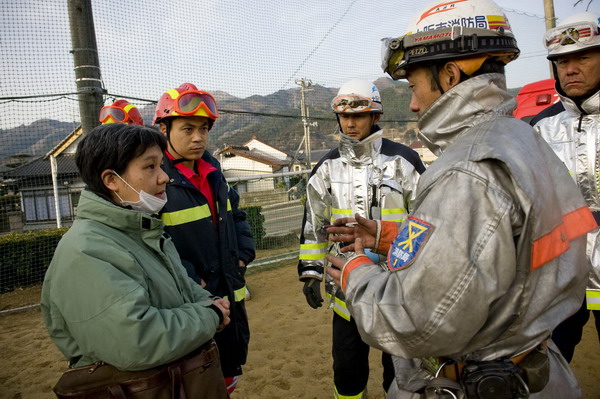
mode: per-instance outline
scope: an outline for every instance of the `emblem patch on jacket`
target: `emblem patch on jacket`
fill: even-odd
[[[388,268],[392,271],[398,271],[409,267],[412,263],[434,230],[434,226],[422,220],[410,216],[394,241],[389,253],[388,262]]]

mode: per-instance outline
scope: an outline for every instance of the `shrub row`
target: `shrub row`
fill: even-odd
[[[62,236],[68,229],[67,227],[59,229],[49,229],[32,232],[9,234],[0,236],[0,293],[14,290],[15,288],[42,283],[46,270],[52,258],[55,248]]]
[[[59,241],[69,227],[58,229],[52,229],[21,233],[9,234],[0,236],[0,293],[11,291],[18,287],[22,287],[42,283],[47,268],[50,263],[56,247]],[[258,206],[251,206],[242,209],[246,212],[258,249],[263,247],[263,239],[266,234],[263,224],[265,219],[261,212],[262,208]]]

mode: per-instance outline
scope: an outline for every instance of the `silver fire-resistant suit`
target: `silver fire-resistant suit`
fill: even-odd
[[[573,100],[561,94],[559,89],[559,94],[564,110],[557,114],[540,120],[534,127],[550,145],[569,170],[575,180],[592,212],[600,212],[600,90],[588,98],[578,107]],[[587,254],[592,266],[586,293],[587,305],[589,309],[600,310],[600,239],[599,230],[588,234]]]
[[[299,257],[300,261],[298,269],[300,279],[308,277],[322,280],[325,257],[329,250],[327,233],[322,227],[344,217],[352,217],[356,213],[369,218],[400,222],[406,218],[410,198],[416,187],[420,171],[416,167],[424,168],[421,162],[414,150],[398,151],[400,145],[382,138],[383,131],[380,130],[359,141],[341,133],[339,148],[331,152],[315,167],[307,185],[307,194]],[[346,320],[350,318],[341,290],[335,290],[335,299],[331,298],[334,311]],[[329,296],[334,292],[333,284],[326,284],[326,291]],[[330,252],[339,256],[339,247],[334,247]]]
[[[547,339],[556,326],[580,307],[587,278],[584,235],[597,226],[573,180],[552,150],[527,124],[511,116],[517,102],[507,91],[504,74],[484,74],[467,80],[447,91],[426,110],[419,121],[422,138],[428,147],[440,156],[420,178],[410,217],[400,225],[386,224],[399,234],[390,247],[386,268],[373,264],[364,256],[356,256],[345,264],[341,278],[349,309],[366,343],[403,358],[443,357],[457,362],[491,360],[518,355],[534,348]],[[550,379],[541,392],[532,394],[531,398],[574,398],[582,396],[576,379],[553,343],[549,342]],[[401,397],[402,389],[419,389],[421,375],[398,375],[411,370],[397,370],[398,387],[393,385],[388,398]],[[377,244],[380,252],[383,248],[381,241]],[[383,228],[380,237],[387,237]]]

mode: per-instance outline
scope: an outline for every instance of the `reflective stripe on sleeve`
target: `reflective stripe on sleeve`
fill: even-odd
[[[586,291],[586,295],[587,309],[590,310],[600,310],[600,290],[588,289]]]
[[[302,260],[316,260],[325,259],[326,255],[327,247],[327,243],[305,244],[300,244],[299,259]]]
[[[345,293],[347,286],[347,280],[349,275],[351,271],[364,264],[373,264],[373,263],[368,256],[363,254],[364,255],[355,255],[352,259],[348,260],[342,269],[342,274],[340,280],[342,291]]]
[[[402,208],[392,208],[390,209],[382,209],[382,215],[381,220],[388,221],[398,222],[402,222],[405,220],[406,216],[406,209]]]
[[[203,205],[178,211],[170,212],[166,212],[161,215],[161,218],[164,224],[168,226],[174,226],[196,221],[207,218],[211,217],[211,213],[208,204]]]
[[[589,207],[585,206],[563,215],[562,223],[555,227],[552,231],[533,242],[532,248],[531,271],[547,263],[561,255],[569,249],[571,241],[595,229],[597,225]]]
[[[332,224],[336,220],[342,218],[348,217],[352,217],[353,213],[352,209],[346,209],[332,208],[331,211],[331,220]]]
[[[348,321],[350,321],[351,317],[346,305],[346,303],[342,300],[334,296],[333,301],[333,311],[339,315],[341,317]],[[330,302],[331,302],[332,296],[330,293],[326,292],[326,295],[329,301]]]

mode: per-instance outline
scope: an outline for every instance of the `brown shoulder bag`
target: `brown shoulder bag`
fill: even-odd
[[[211,340],[196,350],[184,357],[166,365],[142,371],[121,371],[111,365],[101,362],[91,365],[67,370],[61,377],[53,389],[59,399],[207,399],[225,399],[229,398],[220,366],[218,350],[215,341]]]

